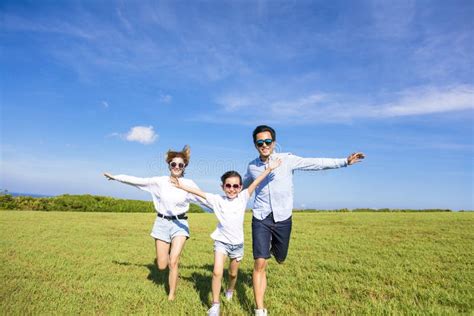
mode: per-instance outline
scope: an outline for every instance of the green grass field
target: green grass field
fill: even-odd
[[[474,314],[474,213],[299,213],[294,215],[294,223],[289,255],[286,264],[278,265],[272,259],[269,264],[266,303],[270,315],[315,314]],[[184,314],[204,314],[209,306],[213,255],[210,234],[215,227],[216,221],[213,214],[190,214],[191,237],[185,247],[180,266],[180,281],[175,302],[168,302],[166,292],[167,275],[158,272],[154,265],[154,243],[149,234],[155,214],[0,211],[0,314],[125,314],[138,313],[171,315]],[[253,262],[251,252],[250,213],[245,222],[246,242],[245,256],[240,272],[235,299],[231,302],[223,302],[221,309],[224,315],[246,315],[252,313],[254,307],[251,280]]]

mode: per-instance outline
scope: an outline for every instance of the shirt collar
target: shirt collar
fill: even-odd
[[[258,156],[256,160],[257,160],[257,163],[259,166],[264,165],[267,163],[262,161],[260,156]],[[273,157],[274,154],[272,153],[269,158]],[[268,163],[268,160],[267,161]]]

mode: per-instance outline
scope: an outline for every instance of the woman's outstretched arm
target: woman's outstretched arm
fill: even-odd
[[[109,173],[104,173],[103,175],[109,180],[115,180],[126,184],[131,185],[143,190],[148,191],[152,184],[154,184],[153,179],[151,178],[143,178],[125,175],[113,175]]]

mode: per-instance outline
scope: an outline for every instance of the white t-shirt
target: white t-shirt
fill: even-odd
[[[170,177],[166,176],[146,178],[142,178],[124,175],[116,175],[115,179],[126,184],[132,185],[151,194],[156,212],[169,216],[174,216],[182,214],[188,211],[190,202],[199,203],[203,203],[204,201],[198,197],[183,190],[176,188],[170,181]],[[192,180],[188,179],[180,178],[179,181],[186,186],[198,189],[197,185]]]
[[[246,188],[237,195],[234,199],[230,199],[225,196],[222,196],[215,194],[206,193],[206,199],[210,208],[212,208],[215,214],[218,219],[219,223],[215,231],[211,234],[211,238],[226,243],[235,245],[243,243],[244,241],[243,225],[245,212],[248,201],[250,197]]]

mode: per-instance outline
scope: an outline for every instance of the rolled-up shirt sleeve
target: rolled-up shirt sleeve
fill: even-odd
[[[339,168],[347,166],[347,158],[305,158],[289,154],[287,158],[290,165],[293,170],[314,171]]]
[[[246,174],[245,174],[242,182],[243,186],[243,190],[244,189],[248,188],[253,181],[250,171],[248,166]]]

